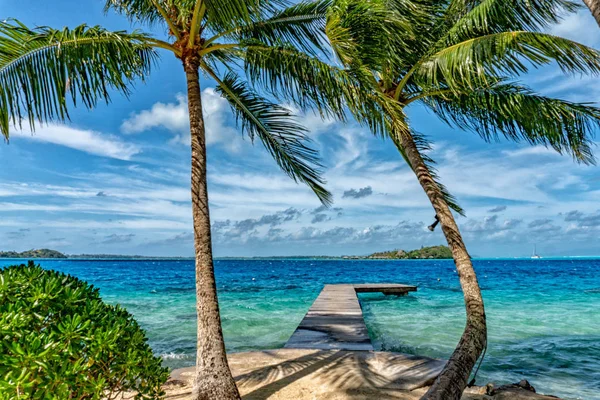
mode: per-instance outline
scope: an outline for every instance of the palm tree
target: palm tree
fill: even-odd
[[[366,122],[375,133],[391,138],[414,173],[430,200],[452,253],[463,292],[466,309],[466,326],[459,342],[444,369],[422,399],[458,400],[468,382],[470,373],[486,346],[487,332],[484,304],[472,262],[451,209],[463,214],[454,199],[437,180],[432,160],[426,154],[430,144],[426,137],[412,129],[407,113],[408,105],[420,103],[450,125],[474,132],[487,141],[497,140],[503,137],[509,140],[547,146],[561,153],[570,153],[577,162],[593,163],[590,136],[594,128],[600,126],[600,109],[584,104],[579,104],[543,96],[514,81],[517,76],[527,72],[529,68],[554,62],[566,73],[600,73],[600,52],[563,38],[537,32],[541,28],[557,21],[558,12],[562,10],[573,11],[577,6],[567,0],[552,0],[537,2],[514,0],[334,0],[327,23],[327,33],[338,60],[364,81],[370,80],[371,92],[361,103],[369,106],[350,109],[359,121]]]
[[[80,26],[74,29],[29,28],[17,21],[0,22],[0,129],[8,141],[10,126],[28,123],[33,128],[38,123],[68,119],[68,95],[74,104],[79,102],[92,109],[99,100],[109,101],[110,89],[129,94],[131,80],[145,77],[155,59],[155,49],[166,50],[181,60],[187,84],[191,142],[191,184],[196,263],[197,324],[197,370],[194,393],[194,399],[240,399],[239,393],[228,366],[221,327],[213,265],[208,196],[207,192],[205,128],[201,102],[200,71],[215,82],[219,93],[228,100],[242,130],[252,139],[258,137],[280,167],[295,181],[307,184],[324,204],[330,203],[330,195],[323,186],[318,155],[308,144],[305,129],[296,122],[290,110],[274,102],[284,98],[299,107],[317,110],[323,115],[343,117],[343,96],[351,90],[336,85],[343,77],[340,71],[324,63],[319,56],[324,49],[324,29],[328,2],[299,3],[286,8],[284,1],[267,2],[255,0],[107,0],[106,10],[114,10],[135,22],[163,25],[168,31],[166,41],[140,32],[111,32],[100,27]]]

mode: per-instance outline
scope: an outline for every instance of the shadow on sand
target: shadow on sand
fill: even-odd
[[[228,355],[233,374],[244,400],[318,398],[346,398],[360,399],[375,395],[379,398],[410,398],[408,391],[426,386],[432,382],[444,366],[444,361],[395,353],[355,351],[280,349],[259,352],[237,353]],[[176,380],[190,383],[193,378],[194,368],[173,371],[172,377]],[[169,394],[166,399],[181,400],[189,398],[191,391],[191,385]]]

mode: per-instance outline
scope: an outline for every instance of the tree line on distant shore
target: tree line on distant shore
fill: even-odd
[[[37,258],[53,259],[54,258],[65,258],[69,257],[62,253],[55,250],[47,249],[34,249],[26,251],[21,252],[11,251],[0,251],[0,258],[28,259]]]
[[[376,252],[366,257],[370,259],[452,259],[452,251],[446,246],[440,245],[438,246],[421,247],[423,248],[408,251],[402,250],[396,250],[380,252]]]
[[[313,259],[415,259],[452,259],[452,254],[450,250],[447,246],[441,245],[437,246],[423,247],[419,249],[409,251],[397,250],[373,253],[367,256],[297,256],[249,257],[224,257],[221,259],[285,259],[290,258]],[[190,257],[152,257],[137,255],[94,254],[66,255],[56,250],[46,249],[33,249],[22,252],[10,251],[0,251],[0,258],[23,259],[128,259],[140,259],[173,260],[190,259]]]
[[[200,72],[215,84],[218,92],[229,102],[244,135],[259,139],[284,172],[297,182],[307,184],[325,206],[333,202],[321,174],[323,165],[298,119],[283,103],[343,121],[354,118],[378,136],[386,138],[413,171],[431,203],[452,254],[465,299],[467,325],[445,368],[422,399],[458,400],[488,340],[485,311],[477,279],[453,213],[464,214],[462,209],[436,176],[429,138],[414,129],[407,112],[410,105],[419,103],[450,126],[473,132],[488,142],[502,139],[549,147],[582,163],[594,163],[591,147],[593,130],[600,125],[600,108],[543,96],[517,81],[528,69],[555,62],[564,73],[600,74],[600,52],[576,42],[541,32],[566,12],[574,12],[579,5],[569,0],[526,1],[522,0],[322,0],[289,4],[283,1],[237,0],[106,0],[106,9],[119,12],[135,23],[163,26],[168,33],[165,40],[137,31],[130,33],[83,25],[74,29],[30,28],[16,21],[0,21],[0,131],[9,139],[9,127],[68,119],[68,98],[91,109],[100,101],[109,101],[111,90],[129,94],[132,80],[145,78],[156,62],[157,50],[166,51],[180,60],[187,85],[191,143],[191,186],[193,223],[195,235],[197,313],[198,317],[197,360],[194,399],[240,400],[240,396],[227,363],[214,274],[206,173],[206,138],[200,86]]]
[[[0,251],[0,258],[29,259],[50,259],[54,258],[69,259],[146,259],[167,260],[171,259],[175,260],[188,259],[192,257],[159,257],[136,255],[101,254],[64,254],[56,250],[48,249],[33,249],[22,252],[12,251]]]

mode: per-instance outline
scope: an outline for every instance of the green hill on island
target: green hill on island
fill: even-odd
[[[376,252],[366,257],[370,259],[452,259],[452,254],[449,248],[443,245],[436,246],[424,247],[423,248],[409,251],[401,250],[396,250],[381,252]]]
[[[67,258],[67,256],[55,250],[45,249],[33,249],[26,251],[22,252],[10,251],[0,251],[0,258]]]

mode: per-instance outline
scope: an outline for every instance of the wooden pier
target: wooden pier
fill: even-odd
[[[315,399],[393,399],[414,400],[426,393],[422,388],[431,384],[444,368],[445,361],[405,354],[373,351],[356,292],[378,292],[397,295],[404,295],[418,288],[411,286],[392,284],[340,284],[325,286],[284,348],[254,352],[228,354],[228,361],[237,385],[245,400],[284,399],[310,400]],[[182,392],[175,393],[167,399],[180,400],[191,399],[192,385],[195,374],[195,366],[173,371],[172,376],[175,381],[182,381],[185,385]]]
[[[293,334],[285,345],[284,348],[308,349],[366,351],[373,351],[374,349],[371,343],[364,320],[361,307],[356,292],[377,292],[396,295],[405,295],[418,289],[414,286],[395,284],[337,284],[325,286]]]

